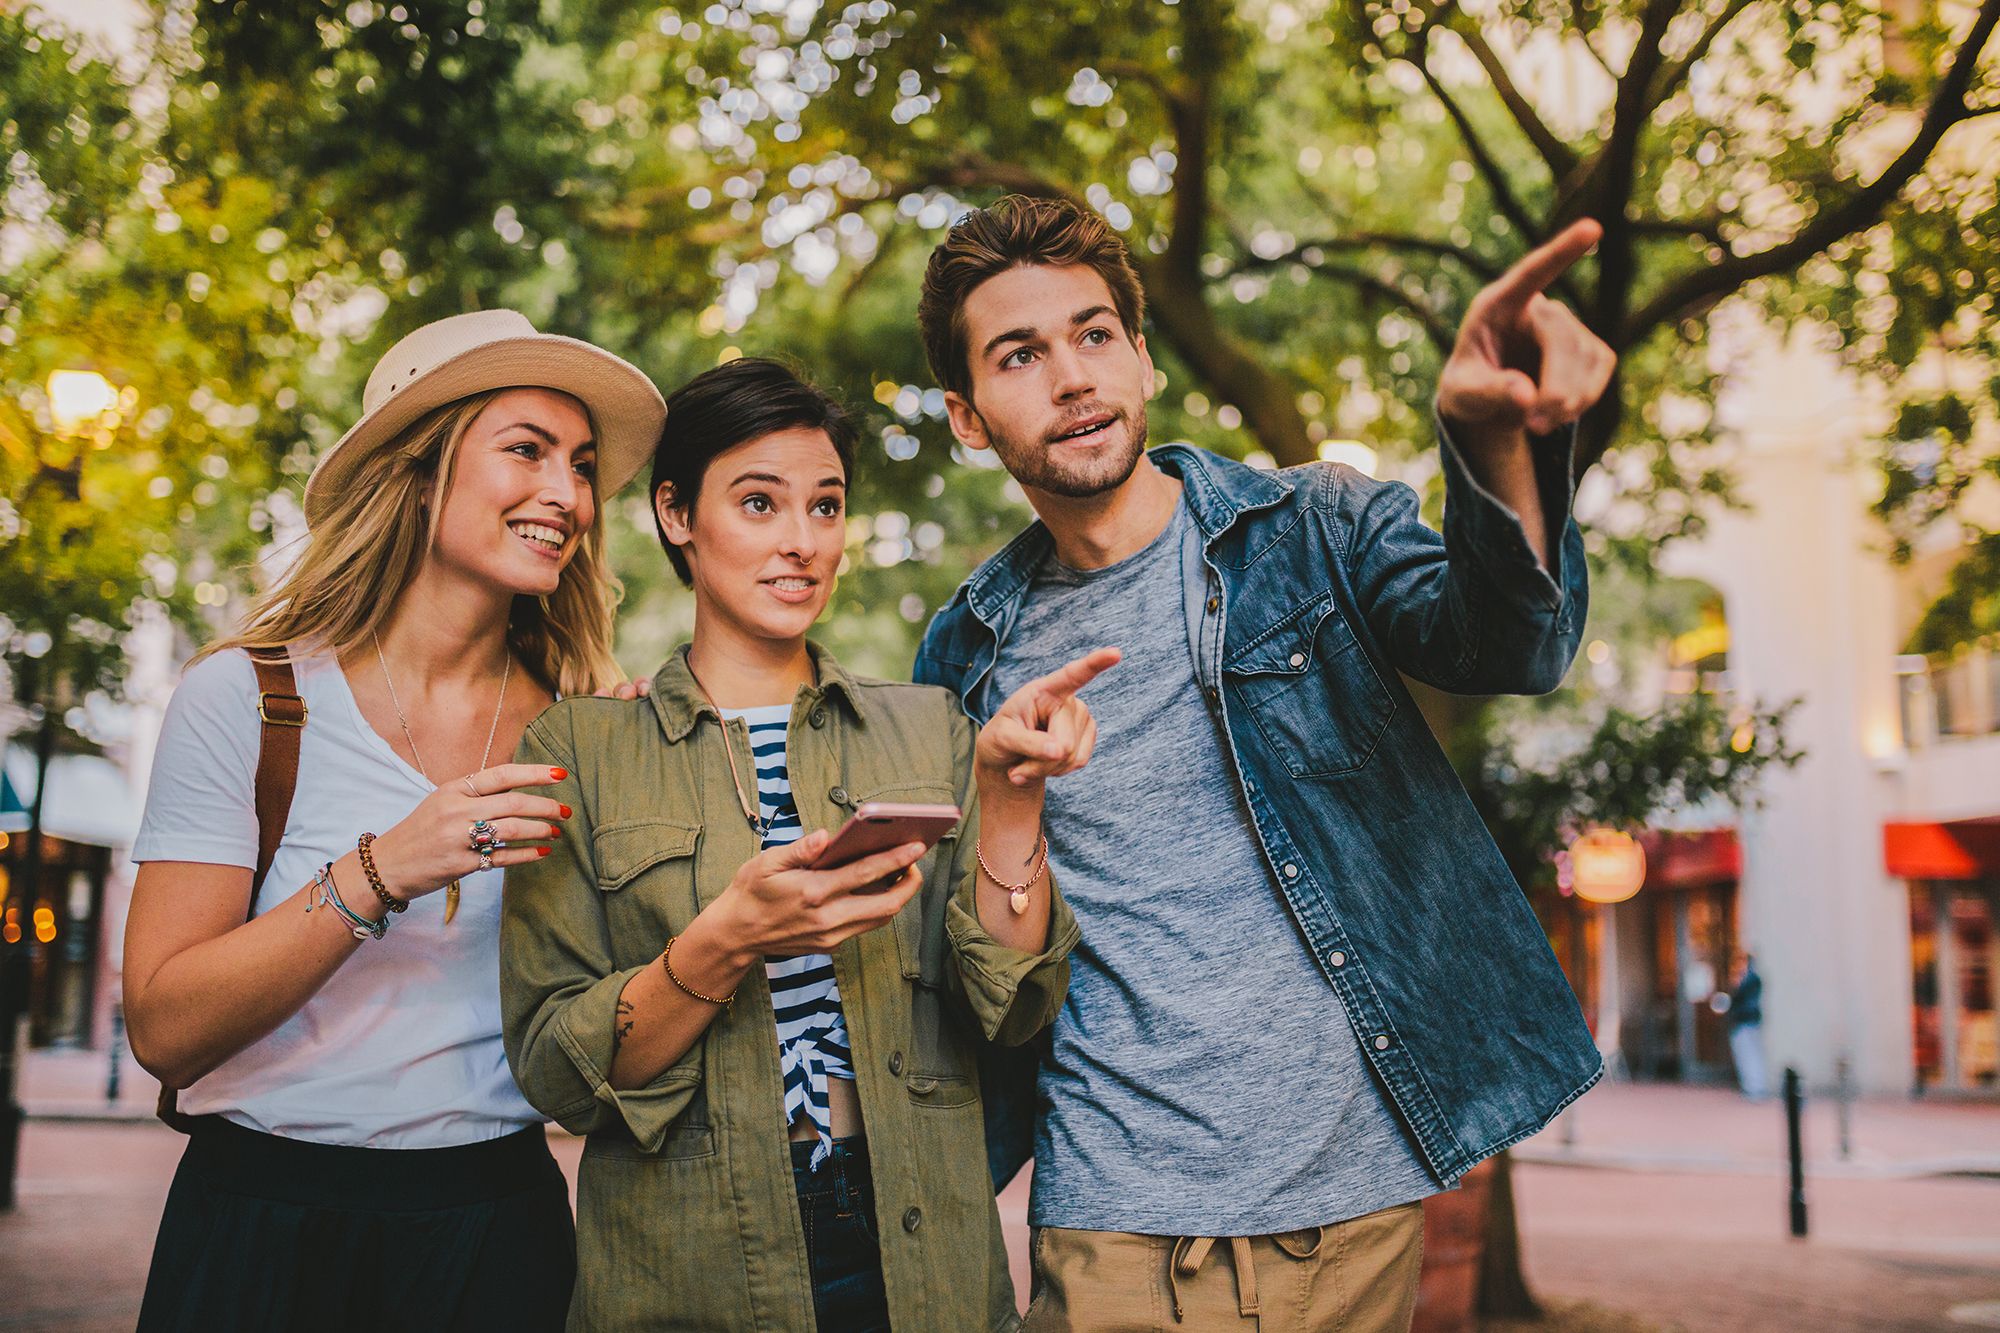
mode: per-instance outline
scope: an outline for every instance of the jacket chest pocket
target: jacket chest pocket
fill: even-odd
[[[1281,758],[1294,778],[1324,777],[1355,771],[1366,765],[1396,709],[1378,673],[1328,593],[1297,608],[1227,656],[1223,667],[1264,742]]]
[[[606,917],[612,924],[613,952],[623,955],[622,941],[628,939],[645,958],[655,953],[666,937],[656,932],[676,933],[690,923],[701,907],[696,878],[696,851],[702,826],[649,820],[604,824],[592,832],[599,891],[605,894]],[[633,965],[621,957],[620,966]]]

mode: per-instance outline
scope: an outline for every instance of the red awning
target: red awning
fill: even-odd
[[[1684,889],[1738,882],[1742,873],[1742,850],[1734,827],[1692,832],[1648,830],[1639,836],[1647,856],[1647,874],[1644,887],[1649,890]]]
[[[1884,826],[1885,865],[1890,875],[1910,879],[1969,880],[2000,877],[2000,816],[1951,821],[1886,822]]]

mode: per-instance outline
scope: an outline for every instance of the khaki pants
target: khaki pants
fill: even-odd
[[[1036,1229],[1032,1244],[1034,1295],[1024,1323],[1025,1333],[1205,1333],[1211,1330],[1275,1333],[1406,1333],[1411,1323],[1423,1250],[1422,1204],[1410,1203],[1317,1229],[1245,1238],[1179,1237],[1047,1228]]]

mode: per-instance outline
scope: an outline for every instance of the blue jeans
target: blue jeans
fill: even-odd
[[[830,1157],[817,1172],[809,1170],[813,1142],[793,1142],[791,1148],[795,1184],[811,1269],[816,1323],[822,1333],[889,1333],[890,1326],[876,1224],[874,1198],[866,1141],[858,1137],[834,1140]]]
[[[1740,1089],[1745,1096],[1755,1101],[1771,1096],[1771,1092],[1761,1037],[1761,1023],[1747,1023],[1735,1026],[1730,1032],[1730,1045]]]

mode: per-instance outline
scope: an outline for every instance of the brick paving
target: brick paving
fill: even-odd
[[[1554,1329],[1743,1333],[1804,1328],[1829,1333],[2000,1326],[1952,1321],[1951,1312],[2000,1301],[2000,1175],[1915,1175],[1940,1164],[1979,1162],[2000,1147],[2000,1104],[1865,1103],[1855,1109],[1853,1154],[1843,1163],[1834,1150],[1830,1106],[1808,1119],[1810,1239],[1788,1239],[1778,1111],[1713,1090],[1618,1085],[1592,1093],[1578,1105],[1571,1147],[1559,1126],[1526,1146],[1515,1174],[1529,1281],[1561,1318],[1544,1325],[1505,1325],[1509,1333]],[[103,1057],[63,1057],[68,1097],[42,1066],[29,1105],[67,1117],[31,1120],[24,1133],[19,1208],[0,1217],[0,1332],[130,1330],[162,1201],[183,1139],[141,1115],[150,1104],[150,1090],[132,1085],[120,1120],[78,1118],[102,1094]],[[1025,1292],[1025,1187],[1017,1184],[1001,1201],[1018,1283]],[[552,1142],[571,1172],[581,1145],[559,1134]]]
[[[1786,1170],[1785,1120],[1781,1103],[1774,1099],[1752,1102],[1727,1089],[1654,1084],[1604,1083],[1590,1091],[1550,1128],[1516,1148],[1516,1160],[1667,1172],[1690,1171],[1708,1174],[1776,1174]],[[1802,1120],[1804,1156],[1813,1175],[1856,1179],[1964,1174],[2000,1175],[2000,1101],[1888,1098],[1859,1099],[1848,1107],[1848,1154],[1841,1155],[1841,1107],[1831,1096],[1808,1096]]]

